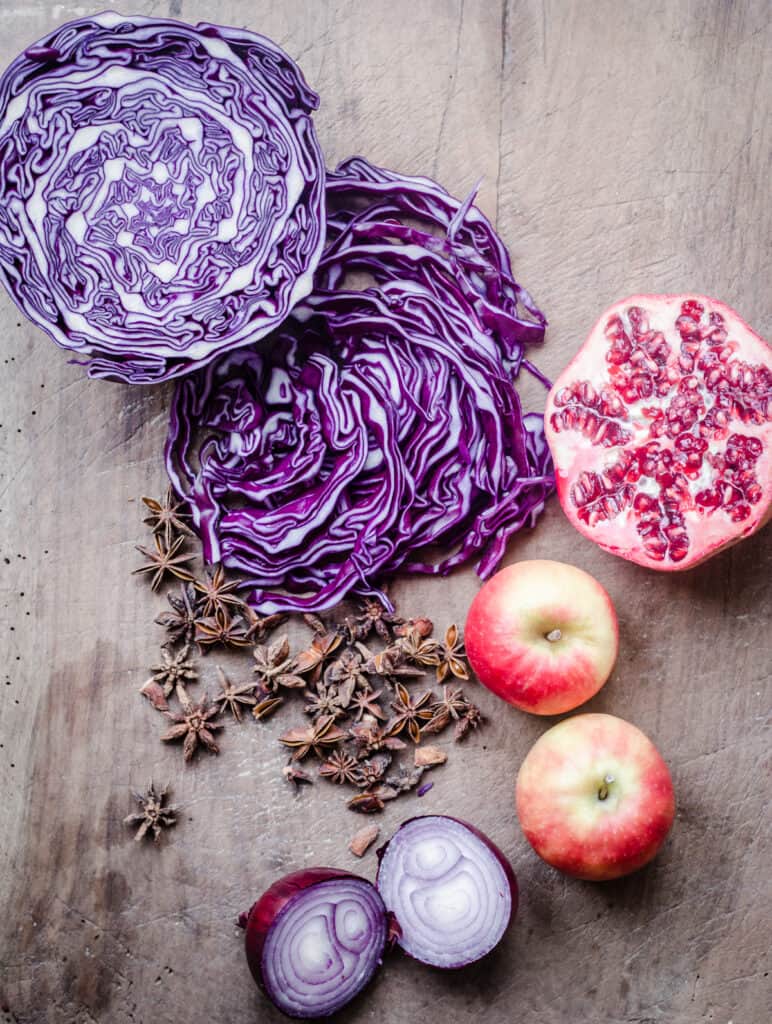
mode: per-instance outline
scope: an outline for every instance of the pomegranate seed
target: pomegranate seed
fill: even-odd
[[[750,505],[744,503],[740,503],[735,505],[730,512],[730,517],[733,522],[739,522],[748,518],[751,513],[751,509]]]
[[[695,321],[699,321],[701,319],[704,312],[704,306],[695,300],[687,299],[682,304],[681,310],[683,315],[690,318]]]

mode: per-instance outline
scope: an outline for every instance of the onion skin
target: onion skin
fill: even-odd
[[[328,867],[313,867],[288,874],[274,882],[253,905],[247,913],[241,915],[238,922],[245,930],[245,949],[248,966],[257,985],[270,1001],[275,1004],[275,999],[265,978],[263,964],[264,948],[270,931],[285,908],[299,894],[322,883],[337,880],[357,881],[371,887],[381,903],[378,892],[368,880],[352,872]],[[382,952],[389,948],[388,942],[392,919],[383,908],[383,928],[384,938]],[[315,1014],[291,1014],[300,1017],[315,1017]],[[276,1007],[289,1016],[281,1006]],[[360,993],[356,991],[351,998]]]
[[[377,850],[379,866],[375,885],[379,888],[379,880],[384,857],[389,846],[399,834],[402,829],[414,821],[429,818],[437,818],[452,822],[465,828],[486,846],[502,867],[509,886],[511,899],[510,912],[502,936],[509,928],[517,913],[519,902],[519,887],[515,873],[509,861],[501,850],[485,833],[464,820],[448,815],[417,815],[404,821],[391,838]],[[426,962],[420,957],[405,950],[400,941],[403,928],[395,915],[395,922],[399,931],[395,931],[394,940],[396,945],[399,945],[405,955],[422,963]],[[428,965],[440,970],[449,971],[456,970],[469,964],[456,964],[440,965],[432,963]],[[394,914],[391,908],[387,908],[390,914]]]

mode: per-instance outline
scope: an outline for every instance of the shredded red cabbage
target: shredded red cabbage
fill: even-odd
[[[354,158],[328,176],[328,244],[320,262],[314,292],[262,346],[234,351],[176,385],[166,450],[167,467],[177,492],[189,501],[206,559],[241,571],[253,590],[249,601],[260,611],[319,610],[335,605],[349,593],[379,594],[378,580],[396,571],[441,574],[475,557],[483,579],[496,569],[510,534],[535,521],[555,483],[541,415],[523,415],[513,381],[521,365],[543,379],[523,356],[525,344],[542,340],[546,320],[513,277],[507,250],[471,198],[461,203],[427,178],[399,176]],[[347,278],[363,271],[371,278],[371,287],[352,291]],[[432,558],[428,546],[445,552]]]
[[[254,342],[274,328],[311,289],[313,272],[324,244],[324,163],[310,116],[319,104],[294,62],[270,40],[244,30],[109,13],[67,23],[16,58],[0,78],[0,279],[24,314],[88,365],[89,375],[141,383],[165,380],[204,364],[223,351]]]

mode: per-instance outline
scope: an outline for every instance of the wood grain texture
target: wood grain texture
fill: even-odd
[[[159,721],[135,694],[157,656],[159,601],[130,573],[142,531],[136,497],[164,488],[161,458],[169,391],[89,381],[2,297],[0,305],[0,617],[3,657],[0,703],[0,1015],[1,1024],[179,1024],[186,1021],[281,1021],[252,988],[234,919],[277,874],[313,863],[355,867],[345,842],[360,824],[328,786],[315,786],[293,799],[281,777],[282,755],[275,740],[287,717],[224,732],[221,755],[183,768],[179,750],[158,743]],[[539,364],[553,375],[569,360],[602,307],[629,292],[693,289],[718,295],[768,337],[770,308],[770,9],[765,0],[654,3],[440,0],[140,3],[136,11],[247,26],[270,35],[298,59],[323,101],[316,124],[330,165],[354,151],[406,172],[432,173],[458,194],[482,177],[481,204],[497,221],[522,278],[552,321]],[[366,996],[340,1015],[342,1021],[562,1024],[578,1020],[602,1024],[766,1024],[772,1017],[768,962],[772,896],[769,879],[770,544],[768,530],[683,576],[657,575],[601,552],[570,529],[554,501],[535,532],[512,543],[507,558],[549,557],[571,561],[597,575],[617,603],[622,653],[610,683],[586,708],[622,714],[651,735],[672,767],[680,807],[672,837],[651,867],[617,884],[595,885],[567,880],[537,861],[518,830],[511,798],[516,767],[546,724],[479,696],[491,724],[453,754],[423,801],[389,805],[381,823],[386,835],[413,811],[456,813],[487,831],[511,857],[522,886],[522,909],[505,942],[483,966],[447,976],[394,957]],[[136,846],[121,821],[131,809],[129,789],[150,779],[171,780],[183,819],[162,849]],[[478,584],[469,570],[448,581],[398,581],[395,595],[403,613],[429,612],[439,623],[462,620]],[[0,65],[56,24],[92,6],[1,0]],[[211,689],[215,668],[211,657],[203,669]],[[372,853],[358,867],[373,876]]]

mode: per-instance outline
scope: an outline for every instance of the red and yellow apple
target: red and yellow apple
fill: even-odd
[[[531,749],[519,770],[516,787],[516,808],[523,832],[538,855],[551,865],[568,874],[587,880],[609,880],[639,869],[654,857],[671,828],[675,812],[675,800],[669,769],[653,743],[638,728],[617,717],[604,714],[582,714],[564,720],[544,733]]]
[[[613,604],[601,584],[587,573],[571,565],[549,560],[532,560],[516,563],[496,573],[480,590],[470,606],[464,633],[467,656],[480,681],[497,695],[522,710],[546,716],[570,711],[593,696],[605,683],[616,660],[618,648],[618,626]]]

